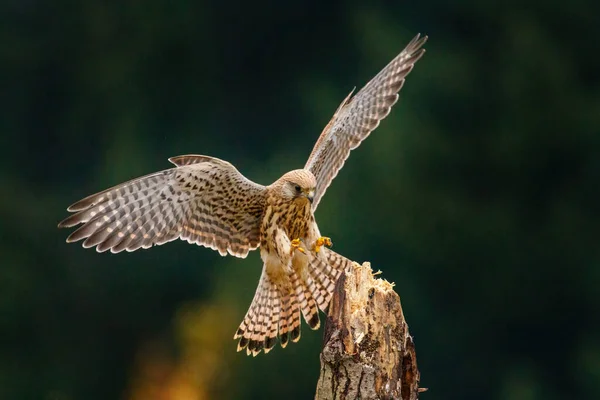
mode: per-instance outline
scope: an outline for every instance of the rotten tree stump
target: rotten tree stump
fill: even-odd
[[[365,263],[361,266],[355,263],[351,271],[344,271],[337,283],[329,308],[324,333],[323,349],[321,355],[321,371],[314,400],[386,399],[416,400],[419,393],[427,389],[419,389],[420,376],[417,366],[414,344],[403,315],[399,296],[393,289],[393,284],[381,279],[375,279],[369,263]]]

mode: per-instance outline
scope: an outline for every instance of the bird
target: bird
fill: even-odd
[[[351,91],[339,106],[319,137],[304,167],[286,173],[270,185],[265,186],[254,182],[244,176],[229,162],[205,155],[185,155],[169,158],[172,168],[139,177],[87,197],[69,206],[67,211],[73,213],[58,224],[59,228],[78,227],[66,238],[68,243],[83,240],[83,247],[115,253],[145,249],[179,239],[215,250],[221,254],[244,258],[253,250],[259,249],[263,267],[254,297],[246,314],[234,335],[234,340],[238,340],[237,350],[255,356],[263,350],[265,354],[273,349],[279,337],[281,348],[300,339],[301,318],[313,330],[320,328],[319,310],[325,312],[341,272],[352,267],[352,261],[332,250],[332,239],[321,235],[314,214],[323,196],[353,150],[360,145],[390,112],[408,75],[425,52],[423,46],[428,37],[417,34],[399,54],[358,92]]]

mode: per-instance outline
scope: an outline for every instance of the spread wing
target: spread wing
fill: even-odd
[[[83,224],[67,238],[67,243],[85,239],[83,246],[87,248],[97,246],[97,251],[102,252],[110,249],[114,253],[125,250],[130,251],[162,244],[180,238],[218,251],[222,255],[230,254],[242,258],[259,246],[259,229],[265,201],[265,188],[247,179],[229,163],[212,157],[191,155],[176,157],[169,159],[176,167],[135,179],[85,198],[70,206],[67,210],[75,213],[59,223],[59,227],[70,227]]]
[[[315,210],[320,200],[348,157],[351,150],[356,148],[379,124],[389,113],[392,106],[398,101],[398,93],[404,84],[405,78],[413,68],[414,64],[421,58],[425,51],[421,47],[427,41],[427,36],[421,37],[417,35],[398,56],[397,56],[353,97],[352,93],[345,99],[321,134],[304,168],[311,171],[316,176],[317,186],[313,206]]]

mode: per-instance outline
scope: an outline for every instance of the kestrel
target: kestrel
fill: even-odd
[[[178,238],[216,250],[223,256],[230,254],[244,259],[251,250],[259,248],[263,264],[262,272],[254,298],[233,339],[239,339],[238,350],[246,349],[247,354],[257,355],[262,349],[266,354],[274,347],[278,335],[282,347],[300,339],[301,313],[311,329],[320,327],[319,309],[324,311],[328,305],[337,279],[341,272],[351,265],[351,261],[328,248],[332,240],[321,235],[314,216],[320,200],[350,154],[379,124],[389,113],[407,76],[425,51],[422,47],[428,38],[418,35],[396,57],[354,96],[350,93],[344,100],[320,135],[304,168],[290,171],[269,186],[257,184],[244,177],[232,164],[216,158],[199,155],[187,155],[170,158],[173,168],[134,179],[80,200],[67,209],[73,214],[58,224],[62,228],[83,224],[67,238],[67,242],[83,240],[83,248],[95,247],[98,252],[110,251],[115,253],[164,244]]]

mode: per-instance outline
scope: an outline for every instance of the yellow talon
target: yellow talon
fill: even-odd
[[[321,247],[325,245],[325,246],[330,247],[332,246],[332,242],[330,238],[328,237],[319,237],[315,242],[314,249],[315,253],[317,253],[320,251]]]
[[[305,249],[301,247],[301,243],[300,239],[295,239],[291,241],[291,252],[293,255],[294,250],[297,250],[303,253],[305,253]]]

